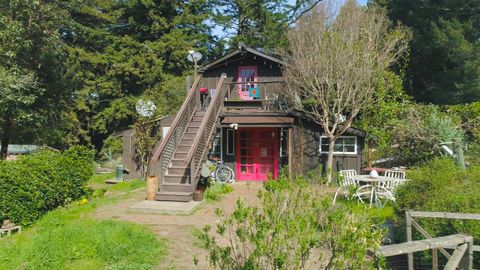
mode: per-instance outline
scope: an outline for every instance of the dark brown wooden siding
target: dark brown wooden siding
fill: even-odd
[[[292,171],[295,173],[304,174],[319,167],[319,165],[323,172],[326,172],[327,154],[321,154],[319,150],[320,138],[324,133],[322,128],[318,125],[309,121],[301,119],[297,119],[293,129],[293,140]],[[359,174],[361,171],[362,157],[364,146],[364,138],[357,136],[357,154],[335,154],[333,162],[333,172],[335,173],[340,170],[351,169],[355,169]],[[351,134],[345,134],[345,136],[355,136]]]
[[[225,80],[225,85],[228,85],[232,95],[226,95],[231,99],[235,99],[234,93],[235,95],[237,85],[229,84],[233,82],[237,82],[238,76],[238,66],[257,66],[258,80],[261,93],[261,99],[265,99],[265,96],[273,94],[278,95],[280,88],[285,85],[282,83],[270,83],[262,84],[262,82],[279,82],[284,80],[282,73],[282,66],[279,64],[250,53],[245,51],[244,56],[238,55],[234,56],[203,72],[203,79],[200,87],[205,87],[209,89],[214,89],[222,73],[226,73],[227,77]]]

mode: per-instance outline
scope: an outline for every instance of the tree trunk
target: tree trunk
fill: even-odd
[[[327,159],[327,164],[326,168],[327,172],[327,184],[331,184],[332,180],[332,176],[333,160],[333,155],[335,143],[336,140],[332,138],[329,138],[329,149]]]
[[[1,136],[0,160],[4,160],[7,158],[8,152],[8,146],[10,141],[11,125],[11,120],[9,119],[7,119],[4,126],[2,138]]]

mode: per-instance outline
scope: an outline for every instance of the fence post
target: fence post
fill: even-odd
[[[413,241],[412,232],[412,223],[411,219],[412,219],[408,210],[407,209],[405,213],[406,219],[406,228],[407,238],[407,242],[411,242]],[[408,253],[408,268],[409,270],[413,270],[413,253],[409,252],[411,253]]]
[[[436,249],[432,249],[432,270],[438,270],[438,250]]]

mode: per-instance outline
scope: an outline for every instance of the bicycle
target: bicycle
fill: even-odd
[[[234,173],[232,169],[227,166],[226,166],[224,162],[219,160],[213,160],[213,162],[209,160],[207,160],[204,164],[204,168],[202,168],[202,176],[206,177],[210,176],[215,182],[220,183],[227,183],[229,184],[235,182]]]

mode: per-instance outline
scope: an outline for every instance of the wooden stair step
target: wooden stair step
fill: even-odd
[[[183,166],[171,166],[167,169],[168,171],[168,175],[172,174],[173,175],[184,175],[188,173],[189,173],[189,168],[185,165]]]
[[[161,191],[156,193],[156,200],[167,201],[175,201],[188,202],[192,200],[193,198],[193,192],[175,192]]]
[[[164,183],[168,183],[185,184],[189,184],[190,182],[190,176],[185,174],[167,174],[165,175],[164,176]]]
[[[194,186],[190,184],[184,184],[168,183],[164,183],[160,185],[160,192],[194,192]]]

